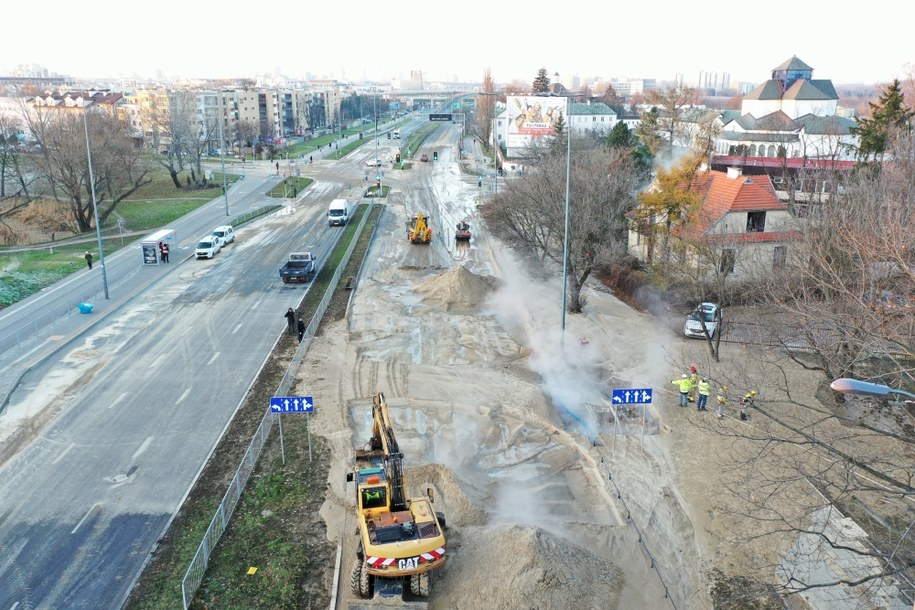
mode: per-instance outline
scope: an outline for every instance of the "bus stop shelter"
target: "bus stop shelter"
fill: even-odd
[[[148,236],[141,241],[141,249],[143,265],[154,265],[158,266],[160,262],[159,248],[161,243],[167,244],[170,251],[175,252],[178,244],[175,231],[171,229],[162,229]]]

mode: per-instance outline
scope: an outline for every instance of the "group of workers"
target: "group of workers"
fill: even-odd
[[[670,382],[678,387],[679,395],[679,407],[686,407],[692,402],[696,403],[698,411],[706,411],[709,397],[711,393],[711,386],[707,377],[699,375],[697,368],[694,364],[688,373],[683,373],[679,379],[675,379]],[[752,406],[752,402],[758,394],[757,390],[751,389],[742,396],[739,402],[740,419],[746,421],[749,417],[748,409]],[[717,391],[716,398],[718,406],[717,414],[720,419],[725,413],[729,389],[727,385],[721,385]]]

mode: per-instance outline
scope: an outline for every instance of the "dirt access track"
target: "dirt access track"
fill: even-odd
[[[586,319],[572,321],[565,347],[560,344],[558,284],[531,282],[508,253],[479,233],[463,247],[437,238],[431,247],[396,239],[378,240],[366,260],[348,316],[313,341],[296,384],[329,408],[316,410],[313,431],[327,438],[334,452],[329,480],[329,496],[322,510],[330,539],[345,541],[340,582],[343,608],[349,600],[349,571],[355,556],[354,489],[343,482],[354,448],[368,441],[371,431],[371,396],[378,390],[386,395],[407,469],[408,485],[414,496],[430,485],[435,491],[436,509],[445,513],[450,527],[447,537],[448,565],[435,574],[430,607],[565,607],[570,608],[665,607],[665,590],[608,482],[609,446],[601,443],[595,410],[607,406],[603,348],[614,343],[619,351],[642,344],[643,338],[633,335],[629,345],[604,334],[614,326],[612,319],[603,330]],[[401,236],[409,213],[403,205],[390,205],[377,229],[380,235]],[[608,295],[594,293],[592,303],[651,327],[654,322]],[[578,342],[578,323],[586,325],[590,341],[584,346]],[[567,417],[560,417],[556,404],[562,404]]]

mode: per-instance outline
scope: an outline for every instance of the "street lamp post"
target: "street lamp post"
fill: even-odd
[[[373,89],[373,105],[375,124],[376,153],[374,165],[376,169],[376,191],[375,196],[378,197],[382,194],[381,171],[378,166],[379,152],[379,139],[378,124],[377,101],[377,90]]]
[[[92,199],[94,218],[96,226],[97,237],[100,259],[101,270],[103,282],[104,297],[106,300],[110,299],[107,278],[107,274],[102,237],[97,204],[96,192],[94,182],[94,174],[93,170],[87,118],[88,108],[84,106],[84,110],[83,115],[89,173],[90,185]]]
[[[225,143],[223,127],[223,117],[219,116],[219,123],[220,146],[221,160],[221,170],[223,183],[223,187],[225,207],[225,212],[227,217],[229,216],[229,212],[227,192],[227,182],[225,164]]]
[[[571,98],[567,98],[566,118],[564,123],[566,127],[567,147],[566,181],[565,190],[564,231],[563,274],[561,329],[561,342],[564,341],[565,324],[567,300],[568,272],[569,246],[570,204],[570,168],[571,130],[569,119]]]

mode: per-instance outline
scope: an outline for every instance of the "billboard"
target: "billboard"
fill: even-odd
[[[562,117],[565,124],[569,123],[565,117],[567,105],[567,97],[513,96],[507,96],[507,110],[508,123],[507,144],[509,148],[523,148],[529,146],[533,140],[554,134],[554,124]]]

